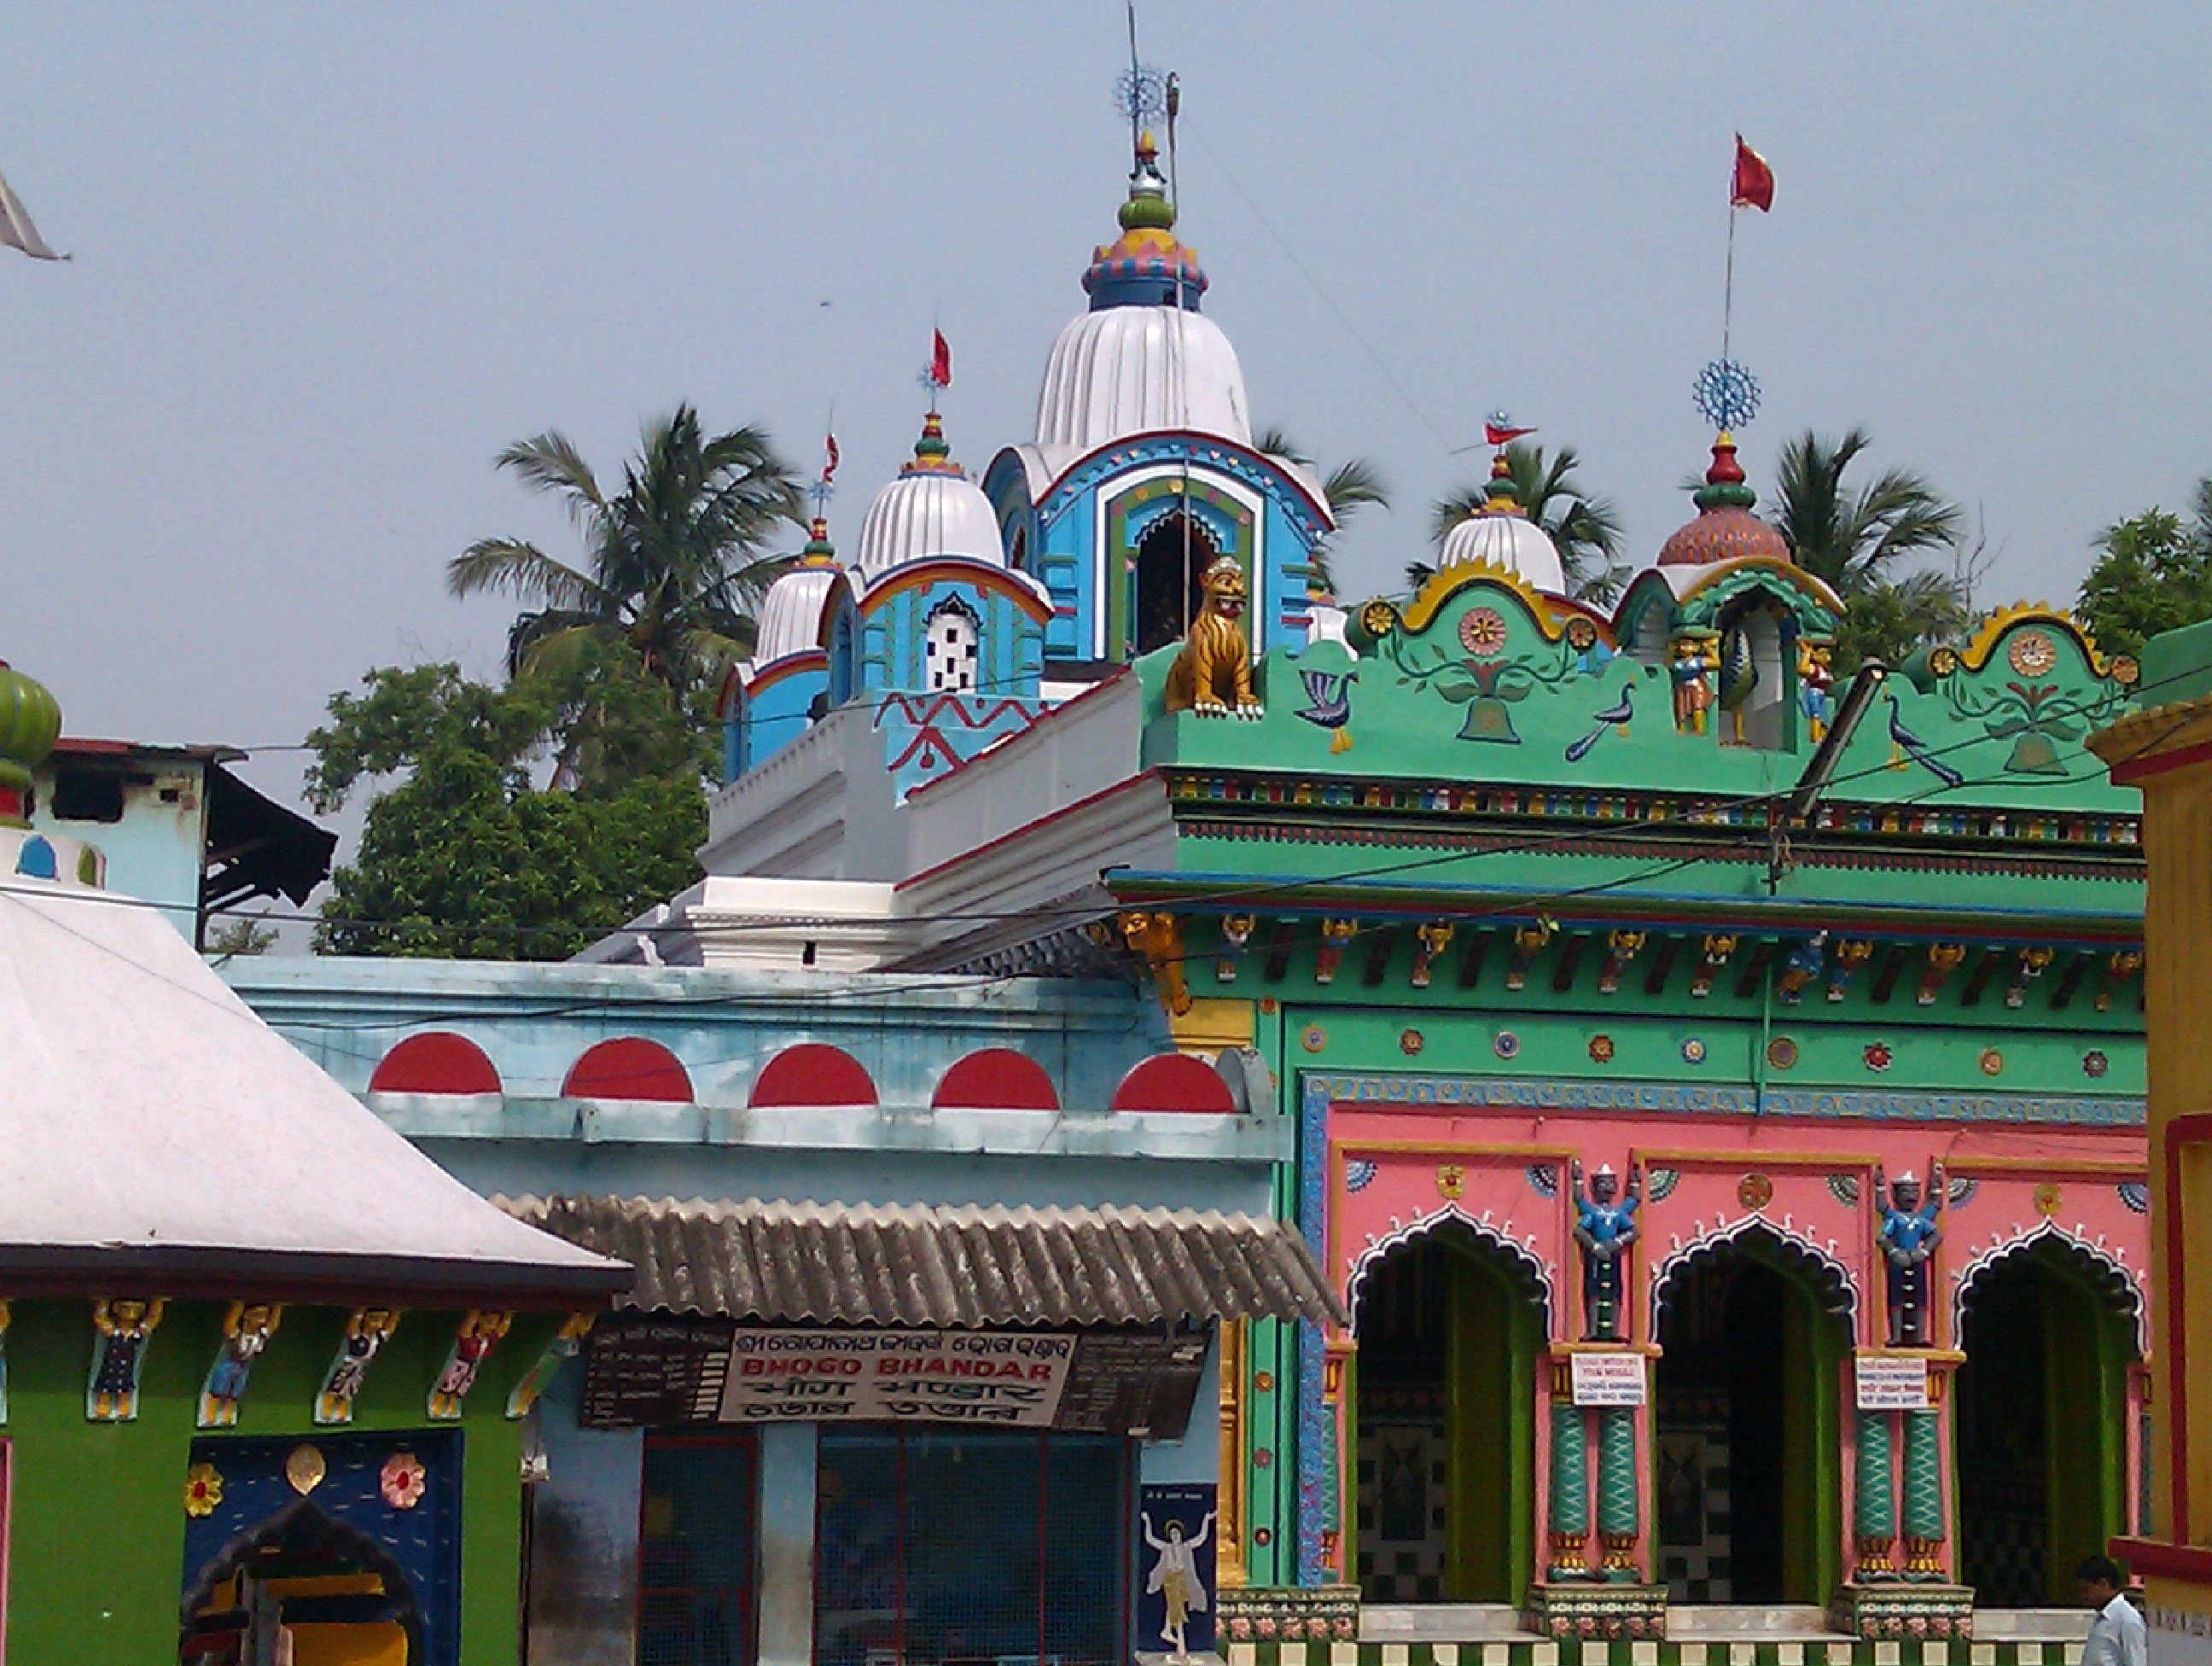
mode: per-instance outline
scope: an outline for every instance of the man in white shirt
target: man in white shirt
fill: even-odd
[[[2118,1566],[2106,1555],[2092,1555],[2076,1570],[2081,1596],[2094,1615],[2083,1650],[2081,1666],[2147,1666],[2148,1641],[2145,1620],[2124,1593],[2124,1578]]]

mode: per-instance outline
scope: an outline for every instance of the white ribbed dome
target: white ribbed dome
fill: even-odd
[[[757,669],[792,654],[820,646],[822,609],[841,572],[836,565],[803,565],[785,573],[769,587],[758,613],[757,640],[750,666]]]
[[[1003,551],[995,513],[982,489],[963,476],[933,472],[902,473],[880,490],[868,508],[860,535],[854,569],[863,583],[871,583],[897,566],[939,556],[953,555],[1003,564]]]
[[[1562,561],[1551,538],[1522,514],[1492,511],[1474,515],[1455,526],[1445,538],[1439,562],[1443,570],[1483,562],[1516,573],[1539,592],[1564,596],[1566,587]]]
[[[1234,347],[1218,326],[1199,313],[1167,307],[1116,306],[1081,314],[1063,329],[1051,352],[1039,396],[1036,443],[1089,450],[1130,435],[1161,429],[1187,429],[1220,436],[1249,447],[1252,439],[1243,380]]]

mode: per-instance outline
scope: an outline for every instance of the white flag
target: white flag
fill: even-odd
[[[53,250],[44,241],[22,205],[3,177],[0,177],[0,246],[10,246],[36,258],[49,260],[66,259],[70,258]]]

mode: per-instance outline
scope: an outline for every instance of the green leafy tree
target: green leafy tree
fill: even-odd
[[[1570,444],[1548,455],[1542,446],[1515,441],[1506,447],[1504,453],[1518,503],[1557,549],[1572,598],[1603,606],[1619,599],[1630,571],[1620,557],[1624,527],[1611,500],[1588,493],[1578,476],[1580,455]],[[1483,511],[1488,501],[1487,484],[1462,487],[1435,502],[1431,508],[1431,539],[1439,549],[1454,527]],[[1418,590],[1436,570],[1432,563],[1418,561],[1407,564],[1405,575],[1410,587]]]
[[[497,460],[531,489],[561,500],[578,530],[584,550],[580,565],[560,561],[524,538],[480,539],[447,565],[447,586],[457,597],[493,593],[510,594],[526,605],[509,631],[509,672],[548,669],[591,643],[625,645],[647,674],[686,694],[751,650],[755,624],[749,611],[785,562],[763,551],[784,526],[799,522],[800,484],[760,429],[750,427],[708,436],[688,403],[646,428],[637,459],[625,465],[621,489],[607,494],[570,439],[554,430],[510,445]]]
[[[1847,676],[1870,660],[1898,666],[1920,648],[1961,639],[1972,623],[1972,611],[1950,574],[1921,569],[1894,581],[1879,578],[1850,599],[1838,629],[1832,666],[1838,676]]]
[[[1354,457],[1337,465],[1322,480],[1322,494],[1340,532],[1367,506],[1389,508],[1389,489],[1378,465],[1368,459]],[[1255,441],[1255,448],[1265,455],[1281,458],[1308,470],[1319,466],[1283,429],[1269,427]],[[1334,596],[1337,593],[1330,557],[1333,550],[1325,538],[1310,555],[1310,585]]]
[[[518,959],[562,958],[698,880],[695,851],[707,834],[698,733],[673,692],[618,655],[580,656],[559,675],[525,676],[501,688],[470,681],[452,664],[371,671],[358,694],[340,692],[329,702],[331,722],[311,733],[306,798],[319,812],[331,813],[371,778],[401,776],[371,801],[356,859],[336,873],[314,939],[319,952]],[[555,787],[534,787],[531,774],[550,757],[568,780]]]
[[[277,929],[263,924],[259,916],[246,915],[233,915],[221,918],[219,923],[212,922],[204,952],[208,957],[219,960],[263,954],[278,940]]]
[[[2105,652],[2139,656],[2146,641],[2158,633],[2212,618],[2212,476],[2197,484],[2191,520],[2155,508],[2108,526],[2094,540],[2100,552],[2081,585],[2075,612]]]
[[[1821,579],[1847,600],[1895,576],[1900,562],[1955,549],[1964,527],[1963,510],[1941,496],[1924,475],[1893,467],[1853,492],[1844,482],[1850,467],[1873,443],[1866,429],[1855,427],[1838,441],[1808,431],[1788,441],[1781,450],[1771,520],[1788,544],[1796,564]]]

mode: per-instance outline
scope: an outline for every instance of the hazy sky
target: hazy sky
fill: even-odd
[[[1129,160],[1109,91],[1126,53],[1119,0],[933,4],[504,6],[17,7],[0,38],[0,165],[68,266],[0,253],[0,531],[9,581],[0,652],[58,691],[72,733],[292,744],[371,665],[452,656],[493,670],[508,609],[446,598],[443,562],[476,536],[520,531],[567,552],[564,523],[489,467],[504,441],[557,425],[611,473],[647,415],[689,398],[717,425],[760,421],[811,467],[831,402],[846,461],[832,517],[843,540],[912,441],[933,317],[955,347],[949,434],[971,469],[1029,432],[1038,374],[1094,244],[1111,235]],[[1743,448],[1756,484],[1788,432],[1867,423],[1881,462],[1911,463],[1984,515],[1999,561],[1982,599],[2070,598],[2099,526],[2157,502],[2174,506],[2211,465],[2212,9],[2199,6],[1146,3],[1144,54],[1183,80],[1182,227],[1214,282],[1206,304],[1239,346],[1255,411],[1330,461],[1357,451],[1382,464],[1399,507],[1360,526],[1339,563],[1349,594],[1384,587],[1423,546],[1428,502],[1482,464],[1449,456],[1498,405],[1583,450],[1589,483],[1619,500],[1639,563],[1689,512],[1676,483],[1704,457],[1688,384],[1717,348],[1730,134],[1740,126],[1778,174],[1776,210],[1739,228],[1735,345],[1766,391]],[[269,752],[250,771],[272,790],[297,787],[299,754]]]

